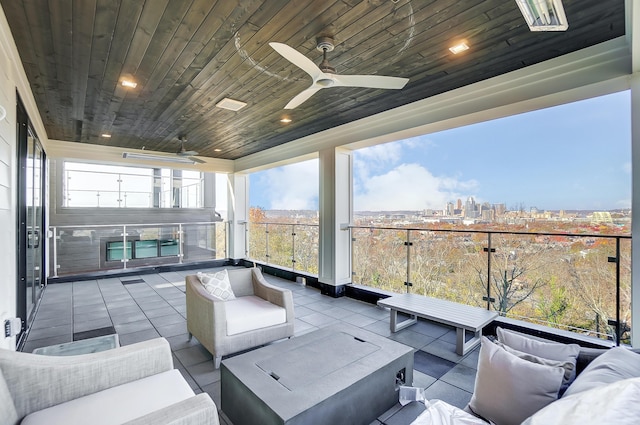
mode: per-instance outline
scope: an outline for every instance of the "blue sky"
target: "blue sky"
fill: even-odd
[[[601,97],[385,144],[354,151],[354,210],[399,210],[444,209],[446,202],[473,196],[478,202],[505,203],[508,208],[520,205],[542,209],[609,209],[630,207],[631,189],[630,98],[627,91]],[[271,209],[318,209],[318,162],[314,160],[252,174],[250,178],[250,205]]]

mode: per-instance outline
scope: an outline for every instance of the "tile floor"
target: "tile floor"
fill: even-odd
[[[37,348],[117,331],[121,346],[161,336],[169,340],[173,353],[175,367],[180,371],[196,393],[207,392],[220,407],[220,372],[214,368],[211,354],[194,339],[188,341],[186,325],[186,309],[184,291],[184,277],[196,270],[122,277],[113,277],[95,280],[54,284],[47,287],[23,351],[30,352]],[[320,294],[319,290],[269,275],[264,276],[270,283],[292,290],[295,304],[295,335],[300,335],[328,325],[345,322],[371,331],[415,348],[413,386],[426,388],[425,394],[428,399],[440,399],[462,408],[467,404],[472,395],[477,367],[478,348],[462,358],[455,353],[456,329],[420,320],[417,324],[392,335],[389,329],[389,312],[377,306],[345,297],[336,299]],[[220,423],[228,425],[223,414]],[[202,269],[208,271],[220,269]]]

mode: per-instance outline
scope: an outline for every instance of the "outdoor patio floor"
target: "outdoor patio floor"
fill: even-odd
[[[211,354],[194,338],[188,342],[184,288],[184,276],[194,274],[196,270],[122,277],[115,277],[86,281],[50,284],[45,291],[23,351],[30,352],[37,348],[71,341],[84,338],[117,332],[122,346],[162,336],[169,340],[174,358],[174,366],[179,369],[196,393],[207,392],[220,408],[220,372],[214,368]],[[478,347],[462,358],[455,353],[456,332],[453,328],[421,320],[417,324],[392,335],[389,329],[389,311],[377,306],[345,297],[335,299],[321,294],[319,290],[265,274],[265,278],[272,284],[292,290],[295,304],[295,335],[298,336],[322,327],[343,322],[357,326],[415,348],[413,386],[426,388],[425,394],[428,399],[440,399],[462,408],[469,402],[473,391],[477,367]],[[225,417],[221,415],[221,424],[227,424]],[[220,269],[200,269],[199,271],[212,271]]]

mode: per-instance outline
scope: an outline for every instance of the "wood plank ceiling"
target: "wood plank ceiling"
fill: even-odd
[[[206,156],[231,160],[382,111],[425,98],[612,39],[624,34],[624,0],[563,0],[570,27],[566,32],[530,32],[514,0],[291,0],[0,0],[13,34],[50,139],[170,152],[179,149],[178,135],[187,135],[187,148]],[[312,83],[309,76],[280,56],[268,44],[271,40],[286,43],[318,64],[323,54],[316,50],[316,36],[333,35],[337,47],[327,55],[338,73],[391,75],[411,79],[402,91],[338,87],[322,90],[293,111],[283,110],[284,104]],[[214,107],[216,103],[227,96],[249,104],[238,113]],[[447,49],[458,40],[466,40],[471,50],[455,56]],[[118,84],[125,76],[138,82],[136,89],[127,89]],[[288,125],[279,122],[284,115],[293,119]],[[109,140],[101,137],[104,132],[113,135]]]

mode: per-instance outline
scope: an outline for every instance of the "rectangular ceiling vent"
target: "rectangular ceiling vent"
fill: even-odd
[[[233,111],[237,111],[241,109],[247,105],[246,103],[228,98],[224,98],[216,104],[216,107]]]

